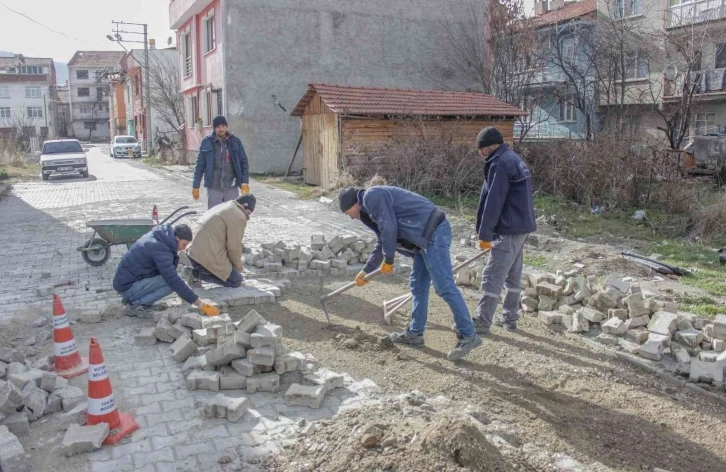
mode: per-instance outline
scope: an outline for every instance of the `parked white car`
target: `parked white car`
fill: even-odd
[[[121,136],[115,136],[111,144],[110,156],[114,158],[125,157],[135,157],[140,158],[142,153],[141,145],[138,142],[134,136],[123,135]]]
[[[75,175],[79,174],[86,179],[89,174],[86,153],[88,149],[84,149],[79,141],[74,139],[64,139],[62,140],[56,140],[46,141],[43,146],[43,150],[36,153],[40,158],[40,162],[42,170],[42,180],[47,181],[51,175]]]

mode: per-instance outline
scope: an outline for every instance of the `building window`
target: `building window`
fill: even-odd
[[[213,105],[212,98],[212,94],[211,89],[207,89],[204,93],[204,106],[203,110],[204,114],[204,126],[211,126],[212,122]]]
[[[191,35],[188,31],[182,34],[182,57],[183,61],[182,68],[184,77],[189,77],[192,73],[192,52]]]
[[[90,89],[88,88],[78,88],[78,97],[90,97]]]
[[[217,91],[216,89],[216,104],[217,108],[216,111],[216,115],[223,115],[223,100],[222,89],[218,89]]]
[[[80,105],[79,108],[79,112],[82,114],[92,114],[93,110],[93,106],[89,105]]]
[[[617,0],[617,7],[616,14],[617,18],[626,18],[634,16],[642,15],[642,5],[641,0]]]
[[[721,44],[717,44],[715,48],[715,68],[717,69],[726,67],[726,42]]]
[[[626,53],[624,60],[626,68],[624,76],[624,80],[638,80],[647,78],[648,66],[647,58],[641,51]]]
[[[42,96],[41,93],[41,87],[39,86],[26,86],[25,89],[25,97],[28,98],[39,98]]]
[[[32,74],[36,75],[43,74],[44,72],[44,67],[42,66],[19,66],[18,70],[20,74]]]
[[[561,59],[563,64],[574,64],[576,56],[576,38],[573,36],[568,36],[561,39]]]
[[[204,27],[205,47],[204,52],[207,53],[215,49],[216,45],[216,40],[215,19],[213,11],[204,19]]]
[[[9,87],[7,86],[0,86],[0,98],[10,98],[9,93]]]
[[[89,130],[96,130],[96,123],[94,122],[84,122],[84,129]]]
[[[27,107],[27,114],[28,118],[42,118],[43,116],[43,107]]]
[[[711,112],[712,113],[700,113],[696,114],[696,135],[705,135],[714,132],[719,131],[715,125],[715,113]]]
[[[10,107],[0,107],[0,118],[11,118],[11,111]]]
[[[559,122],[572,122],[576,121],[575,118],[574,95],[569,95],[559,100]]]
[[[88,80],[89,76],[89,71],[87,70],[77,70],[76,73],[76,79],[79,80]]]
[[[97,88],[96,91],[96,100],[99,101],[99,102],[104,100],[105,89],[103,88]]]

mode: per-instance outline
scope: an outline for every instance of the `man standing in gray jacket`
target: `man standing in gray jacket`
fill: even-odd
[[[358,188],[347,188],[340,191],[339,196],[341,210],[353,219],[358,219],[377,235],[377,244],[365,267],[356,277],[356,285],[361,286],[368,284],[364,277],[380,266],[382,274],[388,275],[394,272],[394,259],[396,252],[413,259],[413,266],[410,276],[410,285],[412,296],[412,312],[410,325],[404,332],[390,334],[392,342],[419,348],[424,346],[424,332],[426,327],[430,287],[433,283],[436,294],[445,300],[453,313],[458,339],[456,346],[448,354],[449,361],[461,359],[483,343],[476,333],[465,301],[454,280],[450,255],[452,239],[451,227],[443,212],[427,199],[407,190],[391,186],[373,186],[366,190]]]

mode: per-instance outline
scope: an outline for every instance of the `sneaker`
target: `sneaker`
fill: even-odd
[[[472,318],[472,322],[476,331],[476,334],[485,336],[491,334],[490,327],[488,326],[478,318]],[[455,323],[453,323],[451,328],[458,336],[460,333]]]
[[[424,347],[424,341],[423,334],[415,335],[410,334],[407,329],[406,331],[398,333],[391,333],[390,336],[391,341],[396,344],[403,344],[408,345],[415,348],[420,348]]]
[[[463,337],[460,335],[458,335],[458,341],[456,347],[448,353],[447,358],[452,361],[461,359],[470,353],[474,349],[482,345],[483,343],[482,339],[477,334],[473,337]]]
[[[148,306],[142,305],[137,305],[127,304],[125,308],[124,315],[131,317],[135,317],[144,319],[153,317],[153,311]]]
[[[517,331],[517,322],[515,321],[505,321],[501,318],[499,318],[494,321],[495,326],[502,327],[506,329],[511,332],[513,332]]]

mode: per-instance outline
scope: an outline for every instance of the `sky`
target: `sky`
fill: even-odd
[[[112,33],[112,20],[149,24],[149,37],[156,39],[157,48],[167,47],[167,39],[174,34],[169,28],[168,13],[169,0],[29,0],[0,0],[0,50],[23,54],[30,57],[50,57],[56,61],[67,63],[77,50],[122,50],[120,46],[108,40],[105,35]],[[57,34],[17,14],[10,11],[6,7],[17,11],[57,32]],[[122,35],[126,39],[142,40],[142,36],[131,35]],[[125,44],[125,48],[143,48],[143,44]]]

